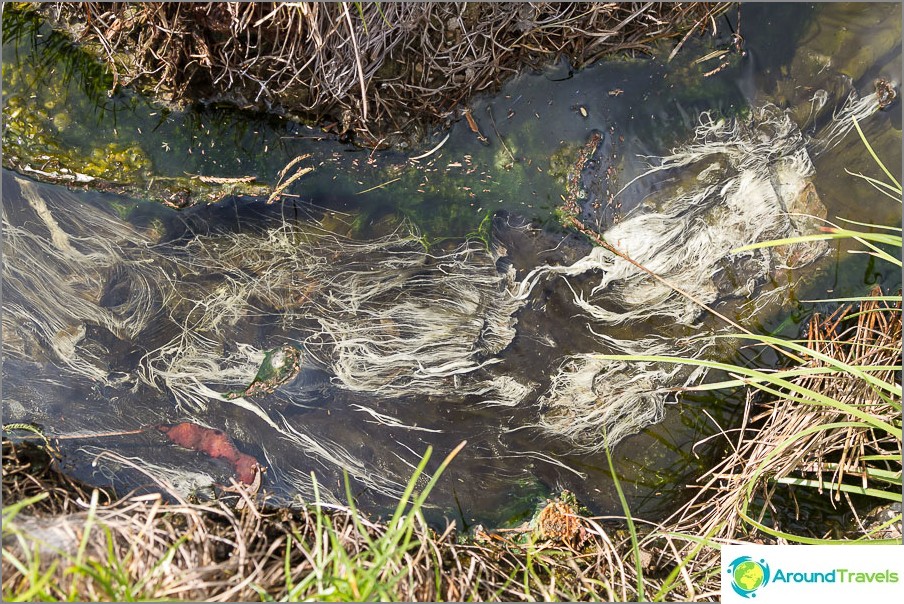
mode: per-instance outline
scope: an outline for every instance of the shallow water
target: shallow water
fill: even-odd
[[[310,128],[214,109],[170,114],[129,93],[105,97],[77,70],[69,80],[59,77],[66,59],[27,35],[4,44],[4,113],[27,107],[44,138],[35,144],[81,158],[120,152],[117,166],[94,161],[98,177],[113,172],[142,184],[150,175],[183,177],[185,173],[224,177],[253,175],[269,183],[294,156],[309,152],[315,170],[298,182],[282,205],[264,206],[259,198],[237,197],[179,212],[133,198],[33,185],[50,206],[79,215],[115,216],[137,230],[136,241],[122,243],[125,254],[178,272],[202,292],[242,278],[243,266],[188,270],[198,240],[213,250],[229,245],[229,233],[264,234],[280,224],[321,225],[334,233],[361,241],[390,234],[403,218],[413,222],[438,250],[450,250],[499,210],[547,228],[527,233],[496,221],[494,235],[505,243],[519,278],[539,263],[570,263],[587,253],[588,244],[558,228],[552,216],[566,190],[557,176],[595,130],[607,136],[617,173],[610,186],[622,188],[645,168],[641,155],[661,155],[688,139],[702,111],[714,110],[730,118],[767,102],[801,111],[813,89],[826,88],[837,105],[851,86],[865,96],[877,75],[896,77],[901,71],[899,5],[748,6],[742,10],[747,56],[704,78],[719,62],[692,63],[726,39],[691,45],[671,64],[660,58],[607,62],[574,74],[564,65],[517,78],[492,97],[475,100],[469,107],[489,145],[483,146],[464,120],[457,121],[441,149],[420,160],[410,160],[434,147],[446,134],[438,133],[419,150],[371,153],[342,144]],[[265,412],[343,454],[361,504],[378,510],[389,503],[378,491],[399,489],[429,444],[437,450],[428,471],[461,440],[469,441],[431,497],[437,511],[467,524],[515,522],[560,488],[569,488],[596,514],[621,512],[604,452],[575,453],[575,445],[536,429],[540,395],[567,354],[605,351],[574,306],[569,286],[561,279],[544,282],[517,315],[516,337],[498,356],[506,375],[537,384],[529,396],[513,408],[486,406],[458,392],[380,396],[339,387],[322,365],[303,366],[298,378],[256,401]],[[341,464],[280,436],[257,415],[235,405],[215,403],[200,413],[165,389],[157,391],[126,377],[119,386],[76,377],[41,347],[15,342],[4,324],[4,347],[27,349],[26,359],[7,354],[4,361],[4,421],[35,421],[54,434],[123,430],[193,419],[228,432],[240,449],[270,467],[262,487],[291,498],[313,470],[324,489],[343,500]],[[685,486],[719,450],[692,444],[732,423],[738,394],[684,398],[667,408],[662,421],[618,443],[611,456],[634,513],[651,517],[669,513],[687,493]],[[190,483],[227,482],[230,471],[220,462],[169,444],[154,430],[137,435],[64,441],[65,464],[77,477],[128,487],[151,482],[127,461],[158,475]],[[890,289],[901,286],[899,272],[847,251],[841,243],[837,252],[789,277],[802,278],[783,300],[750,317],[744,299],[724,302],[722,307],[755,330],[793,335],[814,306],[800,300],[859,294],[876,282]],[[814,184],[830,215],[899,225],[901,209],[843,171],[876,173],[855,134],[830,151],[815,158]],[[166,343],[176,327],[162,322],[131,340],[89,325],[81,346],[96,346],[109,374],[130,376],[153,342]],[[263,305],[261,313],[238,322],[219,344],[227,356],[244,342],[262,349],[307,337],[312,329],[303,313],[288,327],[275,307]],[[872,116],[862,126],[877,152],[891,166],[900,166],[900,104]],[[677,337],[695,332],[656,320],[605,329],[608,336],[635,340],[658,332]],[[124,303],[132,292],[128,281],[101,271],[107,280],[97,300],[108,309]],[[671,183],[647,177],[624,191],[624,211]],[[19,185],[4,171],[4,211],[12,214],[25,207]],[[363,408],[378,413],[432,432],[380,424]],[[702,317],[697,332],[721,328],[713,317]],[[6,126],[3,151],[17,144]],[[462,378],[498,375],[489,367]],[[106,449],[126,459],[96,458]],[[723,354],[743,359],[749,352],[726,350]]]

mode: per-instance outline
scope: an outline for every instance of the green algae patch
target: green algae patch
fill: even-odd
[[[191,156],[197,134],[187,129],[175,138],[155,132],[172,114],[117,86],[115,77],[90,54],[44,24],[31,8],[20,4],[8,6],[3,15],[4,61],[2,66],[3,92],[3,166],[44,181],[125,194],[140,198],[154,199],[178,207],[201,202],[215,202],[231,195],[267,195],[272,187],[258,183],[254,177],[217,177],[197,173],[205,170]],[[208,148],[213,149],[216,141],[205,141]],[[202,148],[198,151],[205,157],[208,149]]]

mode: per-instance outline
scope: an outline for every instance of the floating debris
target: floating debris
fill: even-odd
[[[881,78],[876,81],[874,85],[879,108],[884,110],[893,104],[897,96],[896,88],[894,84],[885,78]]]
[[[462,114],[466,119],[469,127],[472,132],[476,134],[478,141],[486,147],[490,144],[488,139],[482,134],[476,121],[472,115],[471,111],[468,107],[462,110]]]
[[[260,484],[261,466],[253,456],[238,451],[231,438],[221,430],[206,428],[190,422],[184,422],[174,425],[160,425],[156,428],[167,436],[170,441],[179,446],[203,453],[215,459],[222,459],[228,462],[234,470],[237,478],[242,483],[248,485]]]
[[[276,349],[266,351],[259,370],[251,384],[244,391],[227,393],[226,398],[232,399],[242,396],[253,396],[259,394],[268,394],[273,392],[277,387],[288,382],[297,376],[300,368],[300,351],[290,344]]]

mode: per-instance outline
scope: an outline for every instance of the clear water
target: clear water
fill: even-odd
[[[437,131],[419,150],[371,152],[350,146],[307,126],[211,107],[169,112],[128,91],[107,95],[108,82],[51,33],[3,15],[4,153],[18,145],[47,154],[138,186],[157,178],[254,176],[271,184],[291,158],[308,153],[314,170],[291,187],[284,208],[329,222],[336,231],[360,239],[383,235],[407,218],[438,247],[479,231],[486,218],[502,210],[546,228],[533,238],[509,232],[521,267],[537,265],[545,250],[561,245],[562,254],[579,254],[587,245],[558,228],[553,214],[565,191],[554,173],[596,131],[610,133],[618,157],[618,183],[627,183],[644,168],[643,155],[661,154],[690,136],[700,111],[712,110],[730,118],[766,101],[790,108],[806,106],[805,96],[822,87],[836,95],[846,75],[863,95],[879,75],[895,79],[901,74],[900,4],[837,5],[757,4],[743,6],[741,29],[747,53],[711,76],[702,75],[718,66],[718,60],[694,64],[694,60],[730,43],[730,38],[694,40],[670,63],[667,51],[652,58],[608,61],[576,73],[563,64],[510,81],[495,95],[474,100],[469,107],[489,145],[482,144],[463,118],[454,123],[442,148],[422,160],[410,160],[436,146],[447,134]],[[451,396],[389,401],[329,388],[319,401],[284,408],[286,419],[339,444],[376,471],[405,476],[429,444],[438,452],[428,469],[461,440],[469,441],[431,497],[437,515],[451,516],[464,524],[516,522],[561,488],[572,490],[595,514],[621,513],[605,453],[575,454],[571,446],[529,428],[538,413],[532,402],[513,409],[470,407]],[[692,492],[687,487],[719,451],[719,446],[693,444],[732,424],[741,395],[729,393],[714,396],[687,396],[668,408],[663,421],[618,444],[611,457],[634,514],[649,517],[664,516]],[[91,414],[110,431],[184,420],[165,393],[111,391],[72,380],[43,360],[44,379],[33,379],[35,366],[4,362],[4,418],[34,421],[61,433]],[[260,230],[282,219],[283,211],[244,196],[179,212],[137,198],[82,191],[66,202],[107,209],[144,231],[156,229],[164,240],[180,241],[193,233]],[[831,256],[809,269],[781,306],[747,320],[749,329],[793,335],[817,304],[800,301],[861,294],[876,282],[891,290],[900,287],[900,273],[865,256],[849,254],[843,242]],[[548,288],[543,309],[529,307],[519,314],[519,336],[502,355],[505,364],[545,382],[566,353],[595,350],[597,344],[570,307],[568,290],[561,282]],[[835,150],[817,158],[815,184],[830,215],[883,224],[900,224],[900,206],[878,198],[868,186],[843,171],[876,173],[857,136],[849,136]],[[150,480],[120,463],[93,463],[100,447],[112,449],[129,458],[224,472],[195,453],[162,446],[158,433],[64,443],[66,468],[83,479],[132,487]],[[304,476],[313,470],[322,484],[342,498],[341,474],[276,441],[266,426],[235,407],[221,407],[202,420],[230,432],[240,449],[263,460],[265,451]],[[894,172],[901,163],[900,104],[862,124],[867,137]],[[396,415],[443,432],[408,432],[368,422],[355,403]],[[243,328],[248,338],[266,339],[277,319],[263,317]],[[363,505],[380,510],[389,502],[354,483],[353,490]],[[267,474],[263,488],[291,497],[291,483]],[[617,332],[620,337],[642,337],[662,327],[652,323]],[[125,350],[110,364],[127,372],[138,352]],[[33,130],[12,122],[17,107],[29,114]],[[637,185],[627,197],[638,202],[648,190]],[[23,132],[41,135],[38,140],[15,140]],[[59,188],[45,187],[46,196],[63,195]],[[754,353],[732,351],[738,361]],[[736,13],[724,18],[737,28]]]

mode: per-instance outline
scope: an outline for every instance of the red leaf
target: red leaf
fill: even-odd
[[[221,430],[206,428],[190,422],[184,422],[171,426],[158,424],[157,429],[166,435],[169,440],[179,446],[206,454],[212,458],[225,460],[229,462],[240,482],[251,485],[260,471],[260,465],[254,457],[238,451],[230,437]]]
[[[260,472],[260,468],[257,460],[253,457],[243,453],[239,453],[239,457],[234,464],[235,473],[239,481],[247,485],[254,484],[256,477]]]

